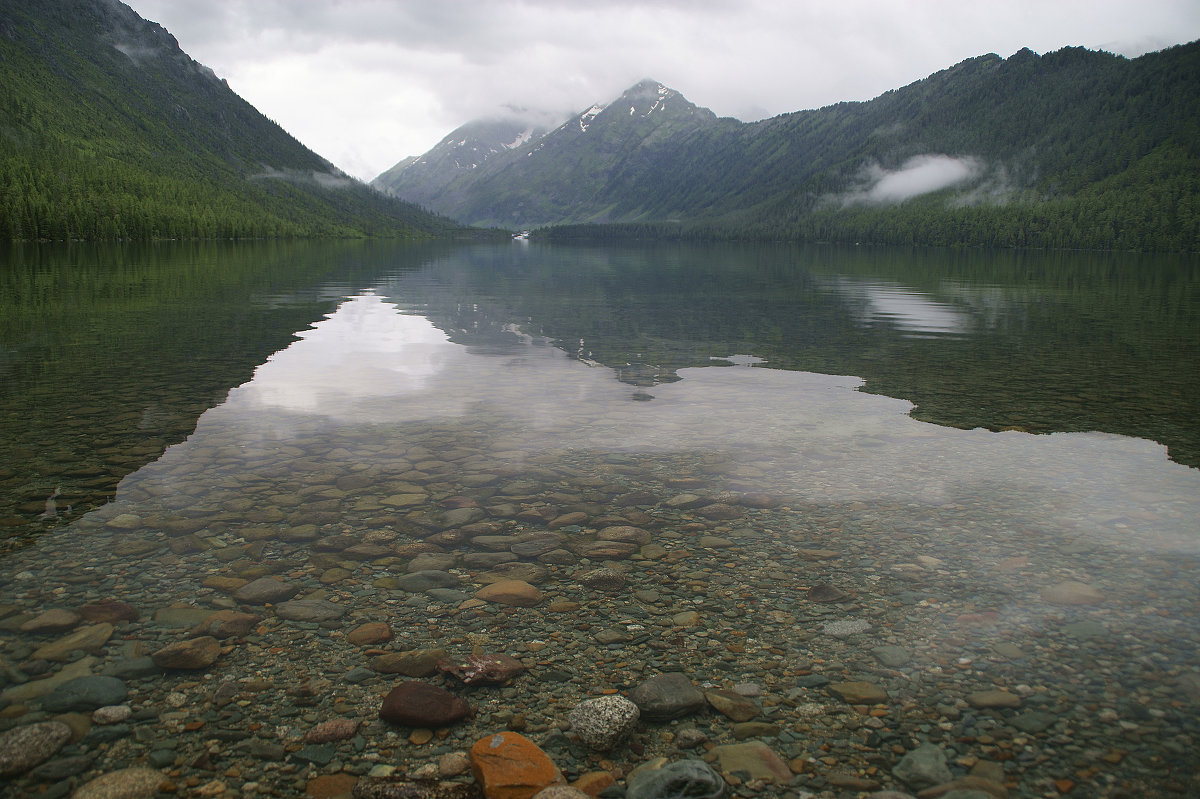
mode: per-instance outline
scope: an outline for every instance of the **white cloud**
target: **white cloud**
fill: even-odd
[[[910,158],[897,170],[885,171],[877,164],[871,164],[866,171],[868,186],[844,197],[846,202],[888,203],[898,202],[960,184],[977,177],[981,172],[980,162],[972,157],[954,157],[938,154],[926,154]]]
[[[613,99],[636,81],[651,76],[721,115],[752,119],[849,100],[866,100],[970,57],[991,52],[1007,56],[1026,46],[1040,53],[1074,44],[1132,55],[1200,37],[1200,4],[1190,0],[1021,0],[988,4],[945,0],[846,0],[798,3],[791,0],[463,0],[208,0],[129,0],[136,12],[169,28],[187,52],[228,80],[232,88],[310,147],[353,175],[369,179],[405,156],[421,154],[457,126],[509,104],[565,116]]]

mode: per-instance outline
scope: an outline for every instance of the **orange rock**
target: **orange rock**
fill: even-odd
[[[347,634],[346,638],[349,643],[360,646],[368,646],[383,643],[392,639],[393,633],[386,622],[366,622]]]
[[[529,799],[545,787],[565,783],[563,777],[551,759],[531,741],[518,733],[506,731],[476,741],[470,752],[473,774],[483,791],[485,799]]]
[[[527,582],[519,580],[502,580],[484,587],[475,593],[476,598],[487,601],[501,604],[525,607],[532,607],[542,602],[542,594],[536,587]]]
[[[571,786],[576,788],[592,797],[597,797],[606,788],[616,783],[616,781],[610,772],[603,771],[587,772],[574,781]]]
[[[305,796],[314,799],[350,799],[354,785],[358,778],[350,774],[341,773],[330,775],[322,775],[309,780],[306,785]]]

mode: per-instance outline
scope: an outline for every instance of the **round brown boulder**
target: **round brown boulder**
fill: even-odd
[[[385,696],[379,714],[380,718],[390,723],[412,727],[434,729],[451,725],[471,714],[471,707],[463,700],[447,690],[427,683],[413,681],[404,683],[394,688]]]

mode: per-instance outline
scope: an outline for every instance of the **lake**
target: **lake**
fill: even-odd
[[[96,775],[125,768],[155,768],[181,790],[293,796],[358,782],[360,792],[415,773],[456,779],[453,754],[498,731],[518,731],[542,748],[569,780],[618,781],[654,757],[707,759],[743,796],[851,796],[881,788],[912,791],[966,777],[1007,785],[1010,796],[1144,796],[1200,794],[1195,748],[1200,729],[1200,259],[1181,256],[823,247],[255,242],[9,248],[0,294],[0,729],[65,719],[72,736],[12,784],[58,796]],[[473,707],[467,719],[380,720],[381,696],[408,679],[444,686]],[[600,750],[572,709],[600,696],[633,696],[643,719],[614,749]],[[470,678],[494,655],[500,685]]]

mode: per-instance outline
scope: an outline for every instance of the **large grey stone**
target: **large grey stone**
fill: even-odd
[[[343,605],[319,599],[301,599],[285,601],[275,606],[275,611],[278,616],[288,620],[308,622],[321,622],[339,619],[347,613],[347,608]]]
[[[120,679],[109,676],[86,676],[69,680],[42,700],[43,709],[52,713],[59,713],[73,711],[90,711],[103,706],[119,704],[126,700],[128,693],[125,683]]]
[[[459,585],[459,579],[448,572],[437,570],[425,570],[407,574],[397,578],[397,589],[412,593],[419,593],[434,588],[453,588]]]
[[[911,788],[918,790],[951,781],[953,776],[948,767],[945,752],[937,745],[926,743],[906,754],[892,770],[893,775]]]
[[[648,721],[669,721],[694,713],[704,708],[707,704],[703,694],[697,689],[686,675],[678,672],[672,672],[654,676],[644,681],[634,688],[629,697],[637,705],[641,712],[641,716]]]
[[[629,780],[625,795],[626,799],[677,799],[683,797],[695,799],[719,799],[726,795],[726,782],[706,763],[695,758],[670,763],[658,769],[647,768],[636,771]]]

